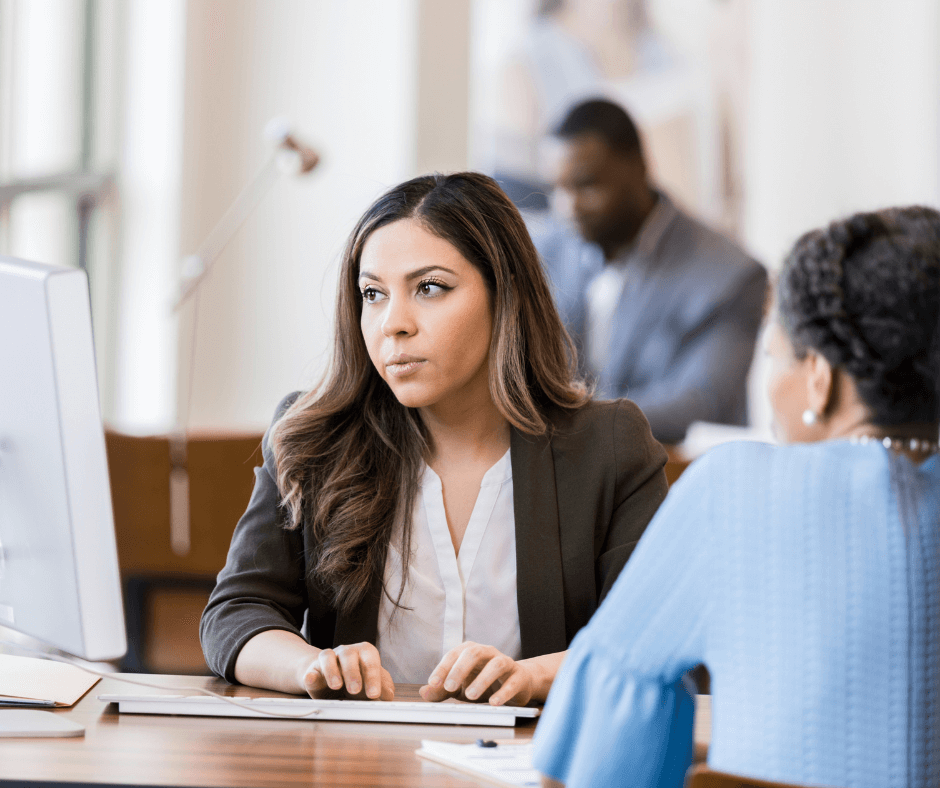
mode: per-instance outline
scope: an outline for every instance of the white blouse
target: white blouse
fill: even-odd
[[[512,477],[509,451],[485,475],[459,550],[456,555],[446,520],[441,479],[429,466],[424,470],[412,520],[412,554],[400,609],[393,604],[401,586],[401,544],[400,533],[389,546],[384,579],[391,600],[383,593],[378,618],[377,645],[383,664],[395,682],[424,684],[445,653],[466,640],[491,645],[514,660],[521,657],[521,639],[516,593],[516,559]]]

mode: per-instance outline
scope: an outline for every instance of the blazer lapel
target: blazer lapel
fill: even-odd
[[[511,452],[516,542],[517,598],[523,658],[561,651],[567,648],[560,536],[554,465],[550,441],[547,436],[527,436],[513,428],[511,438]]]

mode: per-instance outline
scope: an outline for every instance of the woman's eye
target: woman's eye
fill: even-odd
[[[375,303],[383,299],[384,295],[372,287],[366,287],[362,289],[361,293],[363,301],[367,303]]]
[[[423,281],[418,286],[418,291],[422,296],[429,297],[437,296],[450,289],[452,289],[439,283],[428,281]]]

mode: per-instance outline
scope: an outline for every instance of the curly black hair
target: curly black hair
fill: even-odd
[[[914,206],[857,214],[801,236],[784,262],[778,289],[778,305],[781,321],[800,359],[812,348],[852,377],[876,424],[884,426],[920,422],[935,422],[940,415],[940,213],[928,207]]]

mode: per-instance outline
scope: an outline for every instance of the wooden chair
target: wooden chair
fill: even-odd
[[[690,769],[686,781],[686,788],[804,788],[794,785],[753,779],[710,770],[706,765],[698,765]]]
[[[168,436],[131,436],[108,430],[106,436],[116,534],[128,635],[128,652],[121,666],[127,672],[181,673],[207,673],[198,638],[198,622],[218,573],[224,564],[234,527],[246,508],[254,482],[253,468],[261,463],[261,434],[190,434],[186,443],[185,464],[189,482],[189,544],[187,550],[174,549],[171,537],[170,475],[174,465]]]
[[[667,479],[667,483],[671,486],[681,475],[683,471],[687,468],[691,461],[685,457],[677,446],[668,445],[664,445],[668,457],[664,470]]]

